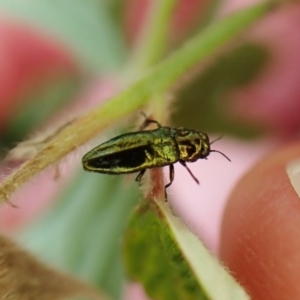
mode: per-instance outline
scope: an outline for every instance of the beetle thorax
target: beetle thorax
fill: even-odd
[[[209,139],[207,135],[203,133],[191,130],[178,128],[176,131],[176,139],[179,151],[179,155],[181,160],[187,161],[189,162],[193,162],[201,158],[206,158],[210,152]]]

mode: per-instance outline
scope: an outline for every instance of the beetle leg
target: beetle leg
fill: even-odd
[[[141,112],[141,114],[145,117],[145,121],[143,123],[140,127],[140,130],[142,130],[146,128],[149,124],[154,123],[159,127],[157,128],[161,127],[161,125],[158,121],[147,118],[147,117],[144,112]]]
[[[179,161],[187,170],[196,183],[199,184],[199,181],[198,180],[193,174],[186,164],[186,162],[182,160],[179,160]]]
[[[140,182],[141,178],[142,178],[146,171],[146,169],[142,170],[140,172],[137,176],[135,180],[136,181]]]
[[[167,193],[166,189],[171,185],[174,179],[174,166],[175,165],[171,164],[169,166],[169,174],[170,182],[166,185],[165,186],[165,201],[167,201]]]
[[[169,166],[169,172],[170,170],[169,175],[170,181],[166,186],[165,184],[165,189],[169,187],[172,183],[174,179],[174,166],[175,165],[171,164]]]

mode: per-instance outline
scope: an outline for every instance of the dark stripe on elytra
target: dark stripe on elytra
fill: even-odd
[[[151,151],[153,154],[152,148],[148,146],[141,146],[132,149],[128,149],[120,151],[108,155],[102,156],[88,160],[88,164],[94,168],[108,169],[116,167],[129,168],[137,167],[142,165],[146,160],[146,151]]]

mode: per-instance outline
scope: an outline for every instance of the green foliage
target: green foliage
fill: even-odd
[[[157,211],[158,209],[150,199],[146,199],[135,210],[131,217],[124,239],[124,260],[130,277],[136,281],[143,283],[144,287],[151,299],[172,299],[176,300],[193,299],[208,299],[201,287],[198,284],[196,279],[184,258],[182,253],[175,242],[171,232],[164,220],[158,217]]]
[[[158,300],[179,299],[177,300],[200,299],[224,299],[237,300],[248,299],[247,295],[221,265],[208,251],[198,238],[190,232],[180,219],[174,216],[167,203],[156,203],[149,199],[145,199],[140,203],[131,216],[124,238],[123,255],[126,268],[130,277],[134,280],[142,283],[144,287],[151,299]]]
[[[87,173],[81,171],[74,181],[67,188],[52,207],[20,234],[19,238],[23,244],[37,254],[47,262],[61,269],[70,271],[89,281],[109,294],[115,299],[119,299],[124,283],[124,275],[121,263],[119,249],[121,237],[124,231],[128,216],[136,202],[137,194],[136,185],[125,187],[121,176],[113,178],[103,175]]]
[[[69,49],[77,59],[78,63],[87,71],[92,72],[106,71],[119,68],[124,61],[126,51],[121,33],[120,24],[117,23],[111,9],[108,8],[102,1],[92,0],[53,0],[49,1],[45,0],[35,1],[1,0],[0,7],[4,12],[21,21],[29,24],[40,30],[47,32],[54,37],[61,40],[61,43],[67,45]]]
[[[178,94],[178,104],[179,108],[174,115],[174,123],[180,124],[190,128],[200,128],[205,131],[212,132],[211,131],[235,134],[245,136],[252,136],[262,131],[254,125],[235,121],[230,117],[230,98],[228,95],[236,89],[252,82],[258,76],[268,60],[268,50],[257,44],[250,43],[242,45],[219,58],[208,68],[203,72],[182,90]],[[205,113],[198,114],[205,111]]]

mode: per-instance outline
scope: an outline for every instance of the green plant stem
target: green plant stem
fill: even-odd
[[[143,29],[140,35],[129,66],[129,72],[134,75],[134,74],[138,74],[143,71],[154,65],[162,58],[165,53],[167,42],[167,33],[174,8],[178,0],[156,0],[152,2],[150,12],[147,19]]]
[[[188,43],[156,67],[143,78],[119,94],[81,118],[78,118],[73,122],[67,126],[51,139],[40,152],[26,162],[12,174],[5,178],[0,187],[0,200],[8,200],[11,193],[18,189],[20,185],[26,182],[33,176],[50,165],[58,161],[67,154],[97,135],[99,132],[115,122],[139,109],[157,95],[161,95],[169,89],[193,66],[213,54],[238,34],[267,12],[270,8],[270,2],[265,2],[246,9],[217,22],[207,28]]]

